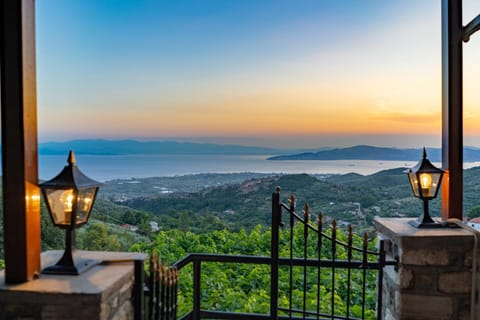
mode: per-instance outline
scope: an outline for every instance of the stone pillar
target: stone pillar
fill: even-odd
[[[469,231],[459,228],[417,229],[407,224],[410,219],[398,218],[376,218],[374,222],[380,239],[389,240],[387,251],[387,259],[398,259],[398,265],[385,267],[382,292],[383,298],[383,308],[382,312],[384,320],[450,320],[454,319],[465,320],[470,319],[470,303],[472,284],[472,262],[474,239],[473,235]]]
[[[134,301],[133,296],[134,280],[134,264],[132,260],[146,260],[146,255],[136,253],[99,252],[77,251],[77,257],[99,260],[104,262],[77,276],[55,275],[40,275],[39,278],[22,284],[3,284],[4,273],[0,271],[0,319],[48,320],[59,319],[82,320],[86,319],[111,320],[123,320],[134,319]],[[41,254],[43,267],[53,264],[59,259],[62,253],[61,251],[48,251]]]

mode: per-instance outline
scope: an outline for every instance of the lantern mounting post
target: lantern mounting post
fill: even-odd
[[[1,25],[0,47],[1,99],[1,131],[3,198],[3,226],[5,269],[5,283],[10,284],[25,282],[34,279],[39,274],[40,268],[40,194],[38,186],[37,125],[37,115],[35,41],[35,0],[19,0],[17,1],[2,1],[0,5]]]
[[[464,27],[462,15],[462,0],[441,0],[442,60],[442,167],[445,171],[445,176],[442,188],[442,219],[447,220],[453,218],[463,220],[463,215],[463,42],[468,42],[473,34],[480,29],[480,14]]]

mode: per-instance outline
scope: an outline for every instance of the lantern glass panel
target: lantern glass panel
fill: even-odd
[[[436,196],[439,185],[441,174],[439,173],[420,173],[419,176],[421,195],[422,198],[433,198]]]
[[[87,222],[88,220],[97,189],[96,187],[94,188],[90,188],[78,191],[77,204],[77,224],[83,224]]]
[[[52,218],[55,225],[67,226],[71,224],[71,220],[74,203],[74,189],[45,189],[45,193],[51,213]]]
[[[413,192],[415,197],[420,197],[419,183],[418,182],[417,175],[413,172],[409,172],[408,175],[411,186]]]

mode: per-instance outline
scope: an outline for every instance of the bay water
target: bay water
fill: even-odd
[[[279,161],[265,160],[271,155],[200,155],[196,154],[184,155],[175,154],[165,155],[81,155],[76,155],[78,167],[88,176],[99,181],[105,181],[109,180],[182,175],[204,173],[234,173],[245,172],[291,174],[297,173],[320,174],[338,174],[355,173],[366,175],[387,169],[403,167],[412,167],[417,162],[401,161],[359,160],[291,160]],[[39,155],[39,177],[43,180],[52,179],[66,164],[67,155]],[[476,166],[480,163],[466,163],[465,168]]]

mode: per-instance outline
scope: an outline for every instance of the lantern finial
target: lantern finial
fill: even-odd
[[[426,159],[427,157],[426,149],[427,148],[423,147],[423,159]]]
[[[69,165],[74,165],[76,162],[75,156],[73,150],[70,150],[69,153],[68,159],[67,161]]]

